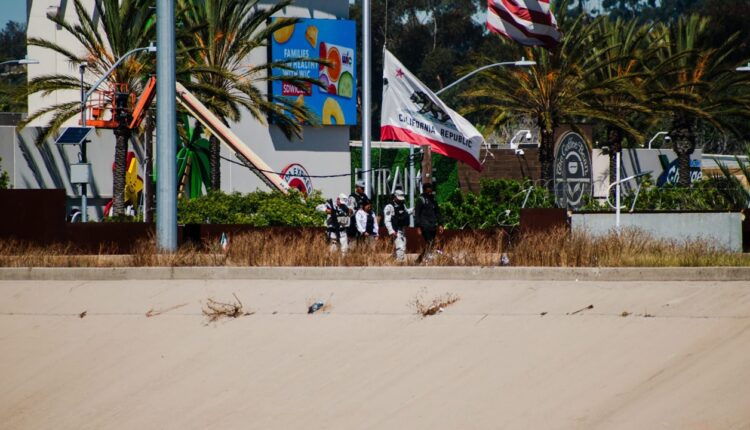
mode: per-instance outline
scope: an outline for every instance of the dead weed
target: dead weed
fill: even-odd
[[[444,309],[460,300],[459,296],[450,292],[436,297],[431,300],[425,300],[424,296],[425,290],[421,290],[410,303],[410,306],[414,308],[417,314],[423,317],[435,315],[443,311]]]
[[[242,303],[237,296],[233,293],[236,302],[232,303],[224,303],[209,297],[203,308],[203,313],[208,319],[209,324],[225,317],[230,318],[237,318],[244,315]]]

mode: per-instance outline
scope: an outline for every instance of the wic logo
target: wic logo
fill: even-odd
[[[342,57],[342,63],[346,65],[352,65],[353,63],[353,57],[351,53],[352,52],[346,52]]]

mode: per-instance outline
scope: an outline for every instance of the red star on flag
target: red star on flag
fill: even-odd
[[[396,77],[399,78],[403,78],[405,74],[404,73],[400,68],[396,70]]]

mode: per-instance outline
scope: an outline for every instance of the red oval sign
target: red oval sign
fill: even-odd
[[[302,165],[295,163],[289,165],[282,170],[281,177],[288,183],[290,187],[298,189],[301,192],[306,195],[314,191],[313,185],[308,173]]]

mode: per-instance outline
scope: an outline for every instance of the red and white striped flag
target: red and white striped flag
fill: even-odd
[[[490,30],[510,38],[523,45],[542,46],[551,49],[559,44],[561,36],[555,19],[550,10],[550,0],[488,0],[488,12],[487,25]]]

